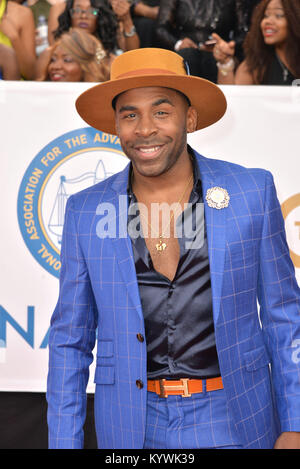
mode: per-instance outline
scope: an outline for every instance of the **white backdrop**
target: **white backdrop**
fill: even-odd
[[[58,287],[60,237],[65,202],[68,195],[96,182],[123,168],[127,161],[121,151],[117,139],[87,127],[75,111],[74,103],[77,96],[91,84],[45,83],[15,83],[1,81],[0,85],[1,125],[1,161],[0,184],[1,189],[0,298],[0,391],[45,391],[48,359],[47,334],[51,315],[57,301]],[[273,173],[286,221],[288,240],[296,270],[297,279],[300,283],[300,201],[299,172],[300,87],[222,87],[228,101],[228,110],[224,118],[212,127],[189,136],[189,143],[204,156],[227,160],[249,167],[259,167],[267,169]],[[93,369],[88,390],[93,391]]]

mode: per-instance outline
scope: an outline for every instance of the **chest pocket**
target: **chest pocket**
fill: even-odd
[[[230,244],[228,248],[226,271],[230,273],[234,281],[237,291],[242,291],[255,287],[258,269],[258,262],[255,242],[251,240],[252,241],[243,241]]]
[[[256,254],[255,243],[252,241],[242,241],[234,243],[229,245],[229,261],[233,269],[238,269],[242,270],[249,267],[253,267],[255,264],[257,259]]]

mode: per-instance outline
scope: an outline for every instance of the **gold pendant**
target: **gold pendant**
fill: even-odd
[[[163,239],[160,239],[158,243],[156,245],[157,252],[158,251],[160,252],[165,250],[167,246],[168,245],[161,240]]]

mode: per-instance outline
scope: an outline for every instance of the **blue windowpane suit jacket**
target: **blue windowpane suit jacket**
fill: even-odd
[[[146,343],[137,339],[137,333],[145,334],[143,317],[130,238],[127,234],[127,193],[128,165],[125,170],[96,185],[70,197],[67,204],[61,254],[62,262],[59,299],[51,321],[49,341],[49,366],[47,396],[48,404],[49,448],[81,448],[83,444],[83,429],[86,407],[86,391],[93,348],[97,339],[95,410],[95,422],[99,448],[143,448],[146,415]],[[219,186],[226,189],[230,196],[229,207],[219,210],[209,207],[205,200],[205,217],[209,250],[216,343],[221,373],[230,410],[242,442],[245,448],[271,448],[281,431],[300,431],[300,362],[296,347],[300,337],[300,295],[285,236],[284,224],[271,173],[260,169],[249,169],[227,162],[205,158],[195,152],[201,175],[204,198],[208,188]],[[109,236],[103,237],[104,220],[110,231]],[[138,379],[145,383],[142,389],[135,384]]]

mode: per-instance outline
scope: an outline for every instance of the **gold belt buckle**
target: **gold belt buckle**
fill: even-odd
[[[165,384],[166,380],[167,379],[160,379],[159,382],[160,392],[159,396],[163,398],[165,398],[169,396],[168,391],[182,391],[181,397],[191,397],[191,395],[188,391],[188,383],[189,379],[187,378],[180,379],[180,380],[182,384],[182,385],[173,386]]]

